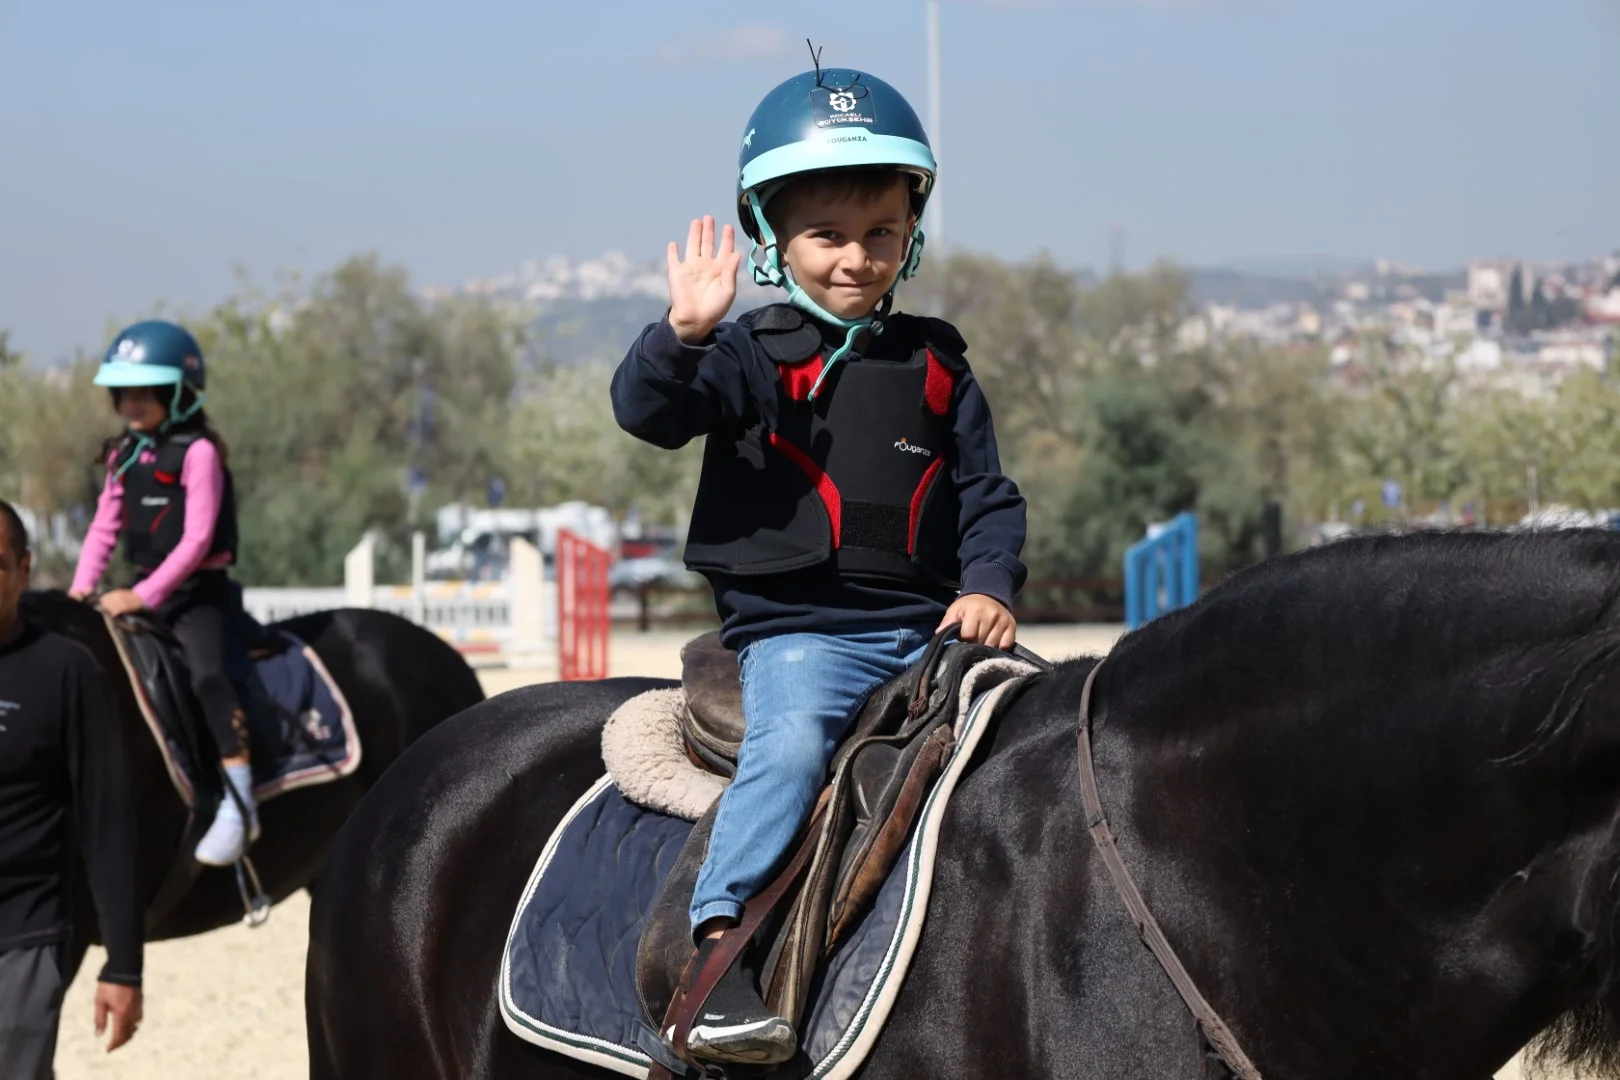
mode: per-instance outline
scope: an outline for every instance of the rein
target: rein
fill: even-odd
[[[1232,1072],[1243,1080],[1261,1080],[1261,1074],[1244,1053],[1235,1036],[1202,995],[1170,945],[1125,866],[1103,809],[1093,763],[1090,715],[1091,696],[1096,677],[1103,663],[1099,661],[1088,674],[1082,693],[1079,714],[1078,756],[1081,795],[1089,832],[1098,849],[1115,890],[1126,907],[1142,939],[1164,969],[1193,1016],[1202,1035]]]

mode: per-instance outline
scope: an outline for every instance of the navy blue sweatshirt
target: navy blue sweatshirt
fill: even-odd
[[[741,325],[720,323],[708,343],[691,347],[680,341],[666,318],[648,326],[630,349],[611,381],[615,419],[627,432],[657,446],[674,449],[717,430],[738,430],[749,424],[757,394],[777,384],[777,369]],[[922,584],[882,583],[841,577],[829,563],[807,569],[766,576],[707,575],[714,588],[724,644],[735,649],[756,637],[792,631],[833,631],[878,625],[908,625],[930,634],[956,594]],[[955,446],[951,458],[951,476],[961,503],[960,530],[961,593],[985,594],[1009,607],[1027,572],[1019,557],[1025,538],[1025,503],[1011,480],[1002,474],[988,403],[975,379],[966,370],[956,381],[953,404]],[[828,341],[841,345],[844,332],[823,328]],[[884,361],[862,360],[852,353],[842,363]]]

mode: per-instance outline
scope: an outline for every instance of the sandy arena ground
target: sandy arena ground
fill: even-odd
[[[115,1076],[129,1080],[215,1080],[228,1075],[260,1080],[307,1080],[303,999],[303,974],[309,904],[306,893],[279,904],[268,923],[255,931],[237,925],[194,938],[149,944],[146,955],[146,1019],[137,1038],[115,1054],[107,1055],[92,1032],[93,977],[105,959],[101,949],[92,949],[80,975],[68,992],[56,1064],[59,1080]],[[685,632],[615,633],[610,649],[611,674],[677,677],[679,647],[691,634]],[[1023,644],[1049,659],[1106,652],[1121,631],[1115,626],[1030,627],[1022,635]],[[552,671],[488,668],[479,673],[490,695],[554,677]],[[1498,1080],[1520,1080],[1520,1071],[1513,1065],[1498,1075]]]

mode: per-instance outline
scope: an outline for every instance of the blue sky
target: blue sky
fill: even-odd
[[[728,215],[742,121],[768,87],[808,66],[805,36],[825,45],[824,61],[874,70],[926,108],[923,0],[835,0],[773,5],[712,0],[438,0],[277,0],[272,4],[207,0],[0,0],[0,327],[39,361],[98,345],[110,321],[144,316],[159,301],[200,308],[233,291],[237,267],[263,283],[287,268],[316,273],[361,250],[407,266],[418,283],[445,283],[506,270],[523,257],[621,250],[655,259],[694,214]],[[1442,267],[1480,256],[1568,257],[1620,248],[1620,0],[944,0],[943,198],[951,243],[1014,258],[1045,250],[1074,267],[1106,263],[1111,225],[1124,227],[1131,265],[1165,254],[1198,265],[1262,258],[1383,257]]]

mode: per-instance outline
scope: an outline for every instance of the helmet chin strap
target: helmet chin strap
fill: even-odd
[[[135,436],[135,442],[113,476],[113,480],[121,480],[123,476],[139,459],[143,452],[156,447],[157,441],[153,436],[130,429],[129,433]]]
[[[153,434],[144,433],[129,427],[129,434],[134,435],[135,443],[114,474],[114,479],[120,479],[136,462],[144,451],[155,448],[160,438],[168,433],[175,424],[185,422],[202,409],[206,397],[202,391],[194,389],[194,400],[190,407],[182,410],[179,403],[185,385],[183,381],[176,384],[164,419]]]
[[[787,291],[789,303],[820,321],[846,331],[845,342],[829,356],[809,393],[809,400],[815,400],[824,382],[835,366],[851,352],[860,333],[869,330],[874,336],[881,333],[898,281],[909,278],[920,261],[923,239],[922,232],[914,227],[905,264],[896,281],[880,300],[874,314],[857,319],[842,318],[827,311],[802,289],[793,277],[791,270],[782,264],[780,245],[766,217],[757,191],[748,191],[747,201],[754,218],[760,240],[753,241],[750,260],[755,284],[781,287]],[[763,251],[763,260],[757,257]]]
[[[183,381],[176,383],[165,419],[159,426],[159,434],[166,434],[174,424],[181,423],[189,419],[204,407],[205,394],[200,390],[194,389],[194,400],[190,407],[184,410],[180,410],[180,398],[186,383]]]

